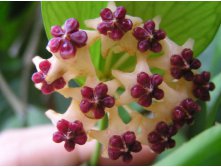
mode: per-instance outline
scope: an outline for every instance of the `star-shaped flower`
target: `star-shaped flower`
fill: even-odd
[[[53,82],[49,83],[46,80],[47,75],[49,70],[50,70],[51,66],[51,65],[50,61],[46,60],[42,60],[39,64],[38,69],[40,70],[32,75],[32,81],[39,86],[39,88],[43,94],[49,94],[57,90],[64,88],[66,84],[66,82],[63,77],[59,77],[54,80]]]
[[[151,86],[152,88],[151,92],[152,96],[153,99],[154,97],[155,102],[163,96],[162,91],[164,91],[164,98],[162,98],[162,102],[163,101],[167,98],[171,98],[171,97],[173,93],[177,93],[171,89],[166,83],[162,81],[162,77],[158,75],[153,75],[150,71],[149,67],[144,56],[138,52],[137,55],[137,63],[135,68],[133,72],[129,73],[127,73],[117,70],[113,70],[112,73],[115,78],[120,81],[123,86],[126,90],[120,96],[118,101],[115,102],[120,105],[128,104],[134,101],[137,101],[137,97],[140,98],[144,95],[147,94],[151,94],[147,91],[149,90],[144,90],[143,86],[139,86],[143,84],[148,84],[145,86],[149,87],[150,86],[150,82],[151,80],[151,85],[158,85],[160,86],[153,88],[155,87]],[[144,99],[147,99],[148,103],[143,104],[142,102],[138,103],[145,107],[149,107],[151,103],[149,100],[151,98],[144,97]],[[152,79],[150,79],[150,76],[152,76]],[[155,93],[154,90],[158,90]],[[140,100],[139,98],[138,101]]]
[[[136,139],[137,134],[139,133],[138,130],[139,125],[141,121],[142,117],[140,114],[132,113],[130,113],[131,119],[131,121],[127,124],[123,123],[121,119],[118,114],[117,107],[114,107],[110,109],[109,114],[109,119],[108,128],[105,130],[100,131],[94,130],[89,131],[89,136],[97,140],[102,144],[103,148],[102,156],[111,158],[112,159],[117,159],[121,157],[122,157],[123,161],[127,162],[131,160],[132,160],[132,154],[141,151],[142,147],[140,142]]]
[[[119,80],[125,89],[125,90],[119,97],[116,101],[117,106],[118,105],[125,105],[135,101],[142,105],[147,110],[152,112],[154,116],[154,120],[147,120],[143,121],[143,126],[145,130],[145,126],[150,126],[149,123],[153,124],[158,121],[159,123],[159,120],[163,120],[166,122],[171,122],[172,120],[171,115],[174,108],[176,106],[183,100],[188,97],[189,93],[183,90],[179,92],[178,92],[169,86],[164,81],[158,86],[164,93],[164,97],[160,100],[155,99],[157,98],[152,98],[152,103],[149,102],[150,98],[144,96],[144,101],[146,101],[149,103],[143,103],[139,102],[140,99],[146,91],[139,93],[136,92],[136,95],[141,95],[141,97],[139,98],[133,98],[136,96],[132,95],[134,86],[138,85],[137,84],[137,75],[141,73],[142,72],[144,72],[149,75],[153,75],[152,74],[149,69],[149,67],[146,61],[146,59],[143,55],[138,53],[137,56],[137,63],[134,71],[130,73],[120,72],[122,71],[114,70],[112,72],[113,76],[118,80]],[[166,105],[166,110],[165,108]],[[150,129],[152,128],[147,128]]]
[[[63,114],[58,113],[53,110],[47,110],[46,115],[52,122],[57,128],[58,132],[57,130],[53,135],[53,141],[57,143],[65,142],[64,146],[67,151],[71,151],[74,150],[76,144],[82,145],[85,144],[88,138],[87,135],[88,130],[89,130],[94,127],[97,121],[94,119],[90,119],[86,117],[85,116],[80,110],[78,101],[73,100],[72,101],[69,107],[65,113]]]
[[[193,47],[194,41],[191,39],[187,40],[182,46],[180,46],[172,41],[172,40],[167,37],[161,42],[162,45],[163,55],[158,57],[152,58],[147,57],[148,64],[152,69],[152,67],[156,67],[163,70],[164,72],[164,81],[168,83],[173,81],[174,79],[174,78],[171,74],[170,70],[171,68],[171,64],[170,60],[173,55],[179,55],[182,51],[183,49],[187,48],[192,49]]]

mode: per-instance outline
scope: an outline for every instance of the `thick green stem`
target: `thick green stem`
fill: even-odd
[[[89,163],[91,166],[96,166],[98,163],[101,152],[101,145],[98,141],[96,144],[95,151],[92,156]],[[108,121],[107,113],[102,120],[100,120],[98,125],[99,129],[99,130],[103,130],[107,127]]]

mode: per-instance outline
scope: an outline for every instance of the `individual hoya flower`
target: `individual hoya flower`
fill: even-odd
[[[154,152],[159,153],[163,152],[166,149],[173,148],[175,145],[175,139],[174,141],[171,137],[175,135],[177,133],[177,129],[173,124],[169,125],[166,123],[162,121],[157,124],[155,129],[151,132],[148,135],[147,139],[151,144],[151,148]]]
[[[57,143],[65,142],[64,146],[67,151],[71,151],[74,150],[76,144],[82,145],[85,144],[88,139],[87,134],[87,133],[90,129],[94,127],[97,121],[94,119],[90,119],[83,114],[80,109],[78,101],[72,100],[70,105],[67,110],[67,111],[62,114],[58,113],[51,109],[46,112],[46,115],[58,129],[53,135],[53,141]]]
[[[210,96],[209,91],[211,91],[215,89],[215,87],[214,83],[210,82],[210,73],[205,71],[204,71],[200,74],[196,74],[194,77],[193,81],[194,85],[193,92],[194,96],[200,99],[201,100],[206,101],[210,100]]]
[[[174,78],[171,74],[171,67],[173,67],[171,64],[171,57],[174,55],[180,55],[182,51],[186,48],[192,49],[194,45],[194,40],[190,38],[182,45],[179,45],[167,37],[161,42],[163,52],[161,56],[154,57],[154,58],[150,56],[147,57],[147,61],[150,68],[158,68],[164,71],[164,75],[163,77],[165,82],[169,83],[167,84],[174,82],[179,82],[179,80],[182,80],[181,82],[183,83],[183,81],[182,78],[178,80],[174,80]],[[191,82],[185,82],[184,86],[189,85],[187,84],[191,85]],[[178,85],[179,84],[176,84],[176,88]]]
[[[133,24],[131,20],[125,18],[126,14],[126,9],[122,6],[119,7],[118,6],[114,12],[112,12],[110,8],[105,8],[101,10],[100,14],[102,21],[102,22],[98,24],[97,29],[100,33],[104,35],[108,35],[109,37],[110,38],[114,40],[120,40],[126,32],[132,29]]]
[[[142,147],[140,142],[136,140],[136,136],[134,132],[130,131],[128,131],[126,132],[120,136],[121,135],[114,135],[109,139],[108,150],[108,154],[110,158],[111,159],[115,160],[121,157],[122,157],[124,162],[129,162],[133,159],[132,158],[131,152],[135,152],[133,153],[140,152],[142,148]]]
[[[172,116],[175,127],[176,125],[179,128],[183,126],[185,123],[190,124],[193,122],[194,116],[195,113],[200,111],[200,106],[190,98],[188,98],[184,100],[179,104],[181,105],[176,106],[173,111]]]
[[[94,130],[89,131],[89,136],[94,139],[98,140],[102,145],[103,147],[102,156],[104,157],[108,157],[113,160],[115,160],[121,158],[125,162],[130,162],[132,159],[134,154],[141,151],[142,147],[141,143],[138,141],[136,137],[139,132],[138,133],[138,128],[141,122],[142,118],[143,117],[139,114],[134,112],[135,113],[130,113],[131,119],[130,123],[125,124],[121,119],[117,111],[117,107],[115,106],[109,110],[109,119],[108,128],[102,131]]]
[[[143,24],[143,27],[137,27],[133,30],[133,34],[134,36],[138,41],[137,45],[137,49],[141,52],[145,52],[148,50],[150,50],[154,52],[160,52],[162,49],[162,47],[159,41],[165,39],[166,35],[166,33],[162,30],[161,29],[157,30],[155,28],[155,24],[153,20],[149,20]]]
[[[168,91],[166,92],[171,92],[168,89],[170,88],[164,83],[162,78],[160,75],[151,73],[148,65],[145,60],[145,57],[142,55],[137,55],[137,63],[135,68],[133,72],[129,73],[118,71],[120,70],[113,70],[112,73],[115,78],[119,80],[125,89],[125,90],[120,96],[116,103],[118,103],[121,105],[128,104],[135,101],[139,103],[140,105],[144,107],[148,107],[152,104],[152,100],[153,98],[156,100],[161,100],[164,96],[164,89]]]
[[[196,70],[196,69],[200,68],[201,64],[201,62],[197,59],[193,57],[193,53],[191,49],[186,48],[182,50],[181,55],[174,55],[170,58],[171,66],[171,75],[176,79],[181,79],[179,78],[183,77],[188,81],[189,81],[193,80],[194,76],[194,72],[193,74],[192,70]]]
[[[53,141],[56,143],[60,143],[64,141],[65,142],[64,146],[67,151],[69,151],[69,152],[74,150],[76,144],[82,145],[86,143],[87,139],[87,136],[85,130],[84,132],[83,124],[79,121],[70,122],[64,119],[62,119],[57,122],[57,127],[58,131],[53,134]]]
[[[105,109],[106,107],[109,108],[113,107],[115,103],[115,101],[114,97],[107,94],[108,90],[108,86],[107,85],[103,83],[99,83],[94,89],[90,87],[86,86],[84,86],[81,90],[82,99],[80,104],[80,108],[83,113],[84,113],[89,117],[99,119],[103,117],[105,113]]]
[[[132,87],[131,90],[131,96],[135,98],[139,98],[138,103],[143,106],[146,107],[150,106],[152,102],[152,98],[159,100],[163,98],[164,94],[163,90],[158,88],[158,86],[162,83],[163,79],[160,75],[156,74],[149,76],[147,73],[143,72],[139,72],[137,76],[137,84]]]
[[[60,77],[56,79],[51,83],[48,83],[45,79],[48,72],[50,70],[51,64],[48,60],[44,60],[40,62],[39,67],[38,67],[40,71],[36,72],[32,75],[32,80],[35,84],[39,84],[41,85],[40,88],[43,94],[49,94],[56,90],[63,89],[66,84],[66,82],[63,77]]]
[[[82,30],[79,30],[79,23],[76,19],[72,18],[70,18],[65,22],[64,27],[64,28],[61,27],[56,25],[51,27],[51,35],[54,37],[49,41],[48,46],[49,47],[51,52],[54,53],[59,52],[61,57],[64,59],[68,59],[75,56],[77,49],[78,48],[85,46],[87,41],[88,37],[86,32]]]
[[[106,9],[105,7],[100,13],[100,17],[95,19],[87,20],[85,22],[86,26],[90,28],[96,29],[101,35],[101,40],[102,46],[101,51],[103,56],[106,57],[111,51],[116,52],[116,53],[125,51],[132,55],[136,52],[136,45],[135,47],[136,40],[132,38],[132,27],[134,27],[140,24],[141,24],[142,20],[140,18],[127,15],[126,14],[126,10],[123,6],[118,7],[117,8],[114,2],[109,2]]]

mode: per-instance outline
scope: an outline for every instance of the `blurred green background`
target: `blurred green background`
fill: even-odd
[[[50,54],[45,48],[48,42],[42,21],[40,2],[0,2],[0,131],[10,128],[28,127],[42,124],[46,124],[50,122],[44,114],[45,111],[50,108],[63,113],[69,104],[69,100],[65,99],[57,93],[45,96],[39,90],[35,88],[31,80],[31,75],[36,70],[31,60],[34,56],[38,55],[44,58],[49,58]],[[216,83],[221,82],[219,73],[221,72],[221,67],[220,63],[221,57],[221,27],[219,29],[210,45],[209,45],[199,57],[202,63],[201,71],[206,70],[210,71],[213,78],[219,75],[218,79],[216,79]],[[172,152],[177,149],[186,141],[206,129],[204,126],[207,112],[205,110],[205,103],[202,102],[203,112],[196,116],[197,121],[195,125],[189,128],[185,127],[181,132],[176,135],[177,145],[174,149],[166,151],[158,157],[157,161],[158,161]],[[221,122],[221,112],[216,112],[220,110],[221,105],[220,98],[220,87],[216,92],[217,96],[212,95],[216,97],[215,101],[216,105],[211,104],[213,108],[215,105],[215,118],[217,122]],[[206,110],[211,109],[210,105]]]

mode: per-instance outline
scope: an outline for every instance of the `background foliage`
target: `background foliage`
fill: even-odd
[[[0,2],[0,104],[0,131],[4,130],[8,128],[15,128],[49,123],[49,121],[44,115],[44,111],[49,108],[64,112],[69,102],[65,100],[57,93],[47,96],[42,95],[34,86],[30,79],[32,74],[35,70],[31,60],[33,56],[39,55],[47,59],[50,55],[45,49],[48,40],[46,34],[50,39],[50,27],[55,24],[62,25],[67,18],[72,17],[79,19],[82,28],[84,28],[83,20],[97,17],[101,8],[105,7],[106,2],[42,2],[42,12],[40,9],[40,3],[36,2]],[[210,70],[217,89],[211,93],[211,101],[207,103],[200,102],[202,108],[202,112],[196,116],[196,122],[193,126],[184,128],[181,132],[176,135],[177,145],[174,149],[166,151],[157,158],[155,164],[160,165],[220,165],[221,143],[221,128],[219,124],[221,120],[221,112],[219,112],[221,105],[221,67],[219,63],[221,59],[221,30],[220,26],[221,14],[221,2],[118,2],[117,5],[124,5],[128,10],[129,14],[139,16],[145,20],[152,18],[157,15],[161,15],[162,19],[162,28],[166,30],[168,36],[180,44],[184,43],[190,36],[196,40],[194,51],[201,61],[203,65],[201,70]],[[98,70],[102,70],[102,65],[106,64],[99,54],[100,43],[98,42],[91,48],[91,52],[96,56],[92,57],[93,62]],[[43,17],[44,27],[42,23],[41,12]]]

